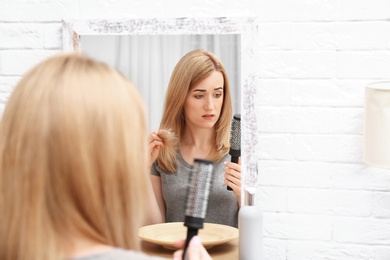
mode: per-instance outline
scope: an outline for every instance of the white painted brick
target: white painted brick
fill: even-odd
[[[280,239],[284,239],[288,238],[288,232],[287,227],[288,219],[288,214],[284,213],[272,213],[264,212],[263,215],[263,228],[264,234],[263,232],[264,237],[269,238]]]
[[[52,55],[59,53],[61,51],[47,50],[5,50],[0,52],[0,70],[2,75],[17,76],[22,75],[28,70],[44,59]]]
[[[95,0],[85,0],[80,2],[80,13],[81,17],[86,17],[91,18],[98,19],[102,17],[108,18],[129,17],[143,17],[153,17],[153,15],[159,15],[163,12],[164,8],[157,12],[157,8],[153,8],[154,5],[158,5],[157,1],[153,1],[147,0],[143,2],[141,1],[133,1],[119,0],[115,1]],[[149,14],[145,13],[149,9]],[[160,3],[160,7],[162,7],[161,2]],[[180,10],[180,7],[177,8]]]
[[[362,161],[362,136],[348,135],[303,135],[299,134],[294,136],[294,155],[297,160],[314,161],[342,162],[359,163]]]
[[[389,19],[390,1],[386,0],[362,0],[358,1],[354,0],[341,0],[339,3],[340,15],[339,19],[342,20],[384,20]]]
[[[347,51],[356,50],[390,50],[390,21],[378,21],[368,22],[366,21],[362,22],[358,22],[353,22],[335,23],[334,26],[335,36],[338,50],[349,50]],[[390,5],[389,8],[390,11]]]
[[[334,133],[349,134],[362,134],[362,117],[363,109],[345,108],[332,108],[290,107],[262,107],[258,109],[257,118],[258,122],[261,122],[258,127],[259,131],[270,133],[307,133],[330,134]]]
[[[376,181],[372,183],[372,188],[373,190],[382,191],[390,191],[390,169],[386,169],[374,167],[370,167],[366,166],[368,171],[372,174],[372,178]]]
[[[376,169],[368,167],[363,164],[334,164],[335,167],[331,168],[331,175],[330,186],[334,189],[347,189],[370,190],[390,190],[390,171],[382,169],[376,168]]]
[[[287,244],[286,240],[282,240],[269,238],[264,238],[263,241],[264,244],[263,249],[263,256],[264,260],[283,260],[287,259],[286,244]]]
[[[337,66],[336,70],[337,72],[336,76],[339,78],[350,79],[369,79],[373,78],[380,79],[390,79],[390,51],[363,51],[359,52],[355,51],[349,52],[338,52],[337,59]]]
[[[0,102],[1,104],[5,104],[8,100],[8,99],[14,88],[18,82],[20,78],[21,77],[1,77],[0,75]]]
[[[324,189],[291,188],[288,188],[288,211],[292,213],[307,213],[338,216],[354,216],[367,217],[372,214],[372,192],[362,191],[352,191]],[[359,204],[355,202],[359,200]]]
[[[338,242],[349,243],[355,243],[371,245],[390,245],[390,219],[383,219],[361,218],[355,218],[341,218],[335,219],[333,226],[333,236],[334,240]]]
[[[358,260],[371,260],[377,258],[373,258],[374,252],[373,254],[374,249],[370,246],[349,244],[343,244],[326,242],[306,241],[288,241],[287,244],[288,251],[288,255],[286,259],[291,260]]]
[[[325,163],[286,161],[266,161],[262,160],[258,162],[260,184],[265,185],[287,187],[309,187],[326,188],[330,187],[333,167],[330,167],[334,164]]]
[[[363,108],[335,108],[333,110],[332,133],[349,134],[363,134],[363,115],[364,111]]]
[[[374,255],[373,259],[378,260],[386,260],[390,259],[390,246],[375,246],[374,249]]]
[[[0,104],[2,105],[6,105],[7,102],[9,98],[10,94],[11,93],[5,92],[1,92],[0,95]]]
[[[258,204],[259,204],[262,209],[262,210],[272,212],[286,212],[287,210],[287,189],[282,187],[266,187],[262,186],[260,189],[260,196]]]
[[[332,256],[333,259],[354,260],[360,259],[363,260],[371,260],[376,258],[373,258],[374,253],[372,252],[374,251],[372,246],[363,245],[355,244],[348,244],[334,243],[331,248],[330,252],[325,253],[324,255],[328,254]]]
[[[295,23],[295,40],[294,49],[301,50],[337,50],[337,44],[335,35],[334,30],[334,23],[322,23],[324,22],[318,23],[309,22],[305,23]]]
[[[269,105],[278,106],[285,106],[290,104],[290,80],[268,79],[259,79],[258,81],[257,96],[258,100],[257,101],[259,105],[265,106]]]
[[[262,107],[257,114],[258,122],[262,122],[259,125],[259,131],[263,132],[274,133],[332,133],[333,125],[333,113],[332,109],[326,108],[311,108],[289,107]]]
[[[294,158],[293,149],[294,147],[293,138],[291,135],[275,134],[267,135],[263,134],[258,137],[259,142],[257,154],[259,155],[259,158],[266,159],[290,160]]]
[[[98,1],[89,0],[87,1],[81,1],[80,4],[81,15],[84,17],[97,18],[104,16],[109,18],[128,17],[154,17],[159,16],[168,17],[181,17],[202,16],[206,17],[211,16],[222,16],[220,15],[227,16],[234,14],[241,16],[247,16],[254,12],[253,8],[245,2],[228,0],[229,1],[208,1],[210,2],[200,4],[200,2],[195,0],[185,1],[156,1],[152,0],[140,1],[128,1],[124,0],[114,1],[96,0]]]
[[[320,106],[327,107],[325,106],[335,107],[333,106],[342,107],[357,107],[355,106],[363,107],[364,93],[364,86],[371,81],[367,80],[329,80],[313,79],[309,80],[305,79],[299,80],[290,80],[291,104],[297,106]]]
[[[294,48],[298,50],[345,50],[349,51],[354,50],[388,50],[390,47],[390,37],[389,39],[390,23],[387,21],[380,21],[368,22],[354,21],[352,22],[325,22],[315,23],[311,22],[295,24],[295,43]]]
[[[43,49],[43,41],[42,24],[12,23],[0,23],[0,49]]]
[[[11,92],[14,88],[20,79],[20,77],[13,76],[9,77],[4,76],[0,76],[0,92]]]
[[[136,1],[131,1],[121,0],[113,2],[111,1],[100,0],[94,1],[89,0],[80,2],[80,13],[82,17],[96,18],[97,19],[103,16],[108,18],[127,17],[129,16],[134,17],[149,17],[158,16],[163,14],[166,6],[162,5],[161,1],[153,1],[148,0],[144,2]],[[181,6],[177,6],[178,9],[181,10]],[[149,8],[152,7],[160,7],[160,9],[156,8]],[[187,6],[190,7],[190,4]],[[149,10],[149,13],[146,12]],[[134,11],[137,10],[137,12]]]
[[[278,213],[268,213],[264,212],[264,233],[266,237],[282,239],[283,238],[295,239],[304,240],[314,240],[327,241],[331,239],[332,235],[332,220],[330,217],[317,215],[292,214]]]
[[[198,0],[192,0],[188,1],[162,1],[163,13],[164,16],[178,17],[193,16],[201,17],[226,16],[230,16],[234,15],[243,17],[246,16],[253,16],[258,13],[256,11],[252,6],[252,5],[245,1],[240,1],[230,0],[224,1],[220,0],[216,1],[212,1],[202,2],[205,4],[200,4]]]
[[[52,23],[48,24],[44,24],[43,31],[44,29],[44,48],[47,49],[62,49],[63,47],[62,34],[62,23]]]
[[[332,237],[332,221],[330,217],[318,215],[290,214],[288,220],[286,229],[288,230],[288,235],[289,239],[309,240],[320,241],[329,241]]]
[[[283,51],[263,52],[263,51],[258,54],[257,58],[259,61],[259,76],[266,78],[332,78],[335,76],[336,58],[336,52],[330,51]]]
[[[132,1],[120,0],[112,2],[113,1],[97,0],[85,0],[80,2],[80,15],[83,17],[98,19],[102,17],[108,18],[129,17],[160,17],[162,16],[183,17],[190,16],[189,12],[193,11],[193,15],[198,16],[194,12],[194,4],[189,1],[184,2],[182,1],[155,1],[151,0],[141,1]],[[178,16],[177,12],[182,12],[182,14]],[[173,6],[174,2],[177,5]]]
[[[386,218],[390,219],[390,192],[375,192],[373,198],[373,212],[375,217]]]
[[[0,12],[0,21],[6,21],[17,22],[26,21],[28,22],[43,21],[47,22],[54,21],[60,22],[64,17],[79,17],[78,6],[79,8],[79,0],[58,0],[54,1],[46,0],[3,0],[8,2],[1,5]]]
[[[259,43],[258,47],[262,50],[288,50],[294,47],[294,23],[259,23]]]
[[[268,186],[293,187],[320,188],[344,189],[374,191],[390,191],[390,170],[372,167],[368,167],[363,164],[337,163],[315,162],[282,161],[270,160],[260,160],[258,164],[259,168],[260,184]]]
[[[339,1],[335,0],[315,1],[296,0],[292,1],[278,0],[272,1],[259,1],[255,3],[258,13],[259,18],[262,21],[283,21],[281,22],[290,21],[326,21],[333,20],[337,19],[338,15],[338,11]]]

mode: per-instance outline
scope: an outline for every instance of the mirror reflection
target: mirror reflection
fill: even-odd
[[[240,51],[240,35],[236,34],[193,34],[189,35],[82,35],[80,39],[81,51],[93,57],[106,63],[120,71],[136,85],[145,103],[149,122],[150,131],[158,129],[161,119],[165,94],[168,86],[170,77],[174,67],[181,57],[191,50],[198,49],[202,49],[214,53],[221,61],[224,65],[230,82],[232,99],[233,113],[239,114],[241,105],[240,74],[241,62]]]
[[[151,178],[155,196],[160,210],[162,222],[179,222],[188,217],[200,216],[207,223],[214,223],[237,227],[238,223],[237,215],[240,201],[241,166],[238,161],[232,162],[229,151],[231,134],[230,134],[232,111],[230,87],[224,67],[220,60],[212,53],[197,49],[189,52],[180,59],[173,71],[167,92],[160,129],[152,133],[149,139]],[[199,201],[202,206],[194,208],[190,205],[200,205],[195,201],[189,201],[184,198],[197,197],[204,198]],[[196,209],[201,209],[200,213]]]
[[[233,110],[233,114],[242,114],[241,135],[241,155],[242,179],[241,186],[251,186],[255,185],[253,176],[254,172],[249,169],[256,163],[257,130],[255,110],[256,85],[258,72],[255,57],[258,32],[258,26],[255,18],[245,17],[225,17],[197,18],[186,17],[182,18],[148,18],[144,19],[72,20],[63,22],[63,50],[68,51],[81,51],[107,63],[119,70],[137,85],[146,103],[152,105],[147,107],[149,119],[150,130],[158,129],[165,95],[172,69],[182,56],[190,50],[201,48],[213,53],[221,60],[225,67],[230,81]],[[136,66],[130,69],[129,56]],[[159,101],[161,105],[153,105]],[[230,51],[220,51],[226,48]],[[152,111],[157,108],[157,113]],[[129,48],[129,44],[134,47]]]

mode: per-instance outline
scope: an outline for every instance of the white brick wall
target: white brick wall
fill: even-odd
[[[256,100],[258,105],[257,114],[259,130],[259,142],[258,153],[260,158],[261,190],[260,202],[264,210],[265,259],[270,260],[359,260],[390,260],[390,171],[366,166],[362,162],[362,141],[364,86],[369,82],[380,80],[390,80],[390,0],[328,0],[318,1],[296,0],[200,1],[160,0],[131,1],[75,0],[0,0],[0,108],[1,110],[18,79],[33,65],[44,58],[60,51],[62,45],[61,20],[65,18],[153,17],[214,16],[257,16],[259,21],[260,40],[256,52],[256,61],[259,78],[259,83]]]

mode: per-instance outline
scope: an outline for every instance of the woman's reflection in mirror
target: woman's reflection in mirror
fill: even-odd
[[[178,61],[172,73],[166,95],[163,114],[159,129],[149,135],[150,163],[151,179],[159,211],[155,214],[160,215],[163,222],[180,222],[185,220],[185,214],[187,189],[192,165],[195,158],[211,160],[215,163],[214,177],[210,191],[208,206],[205,222],[221,224],[237,227],[238,223],[238,212],[240,204],[241,184],[241,163],[232,163],[229,153],[232,112],[231,96],[228,76],[222,63],[213,53],[204,50],[198,49],[189,52]],[[233,191],[228,191],[225,186],[229,185]]]

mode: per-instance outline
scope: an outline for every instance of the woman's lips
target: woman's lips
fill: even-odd
[[[214,117],[214,115],[210,114],[206,114],[208,115],[203,115],[202,117],[207,120],[212,120]]]

